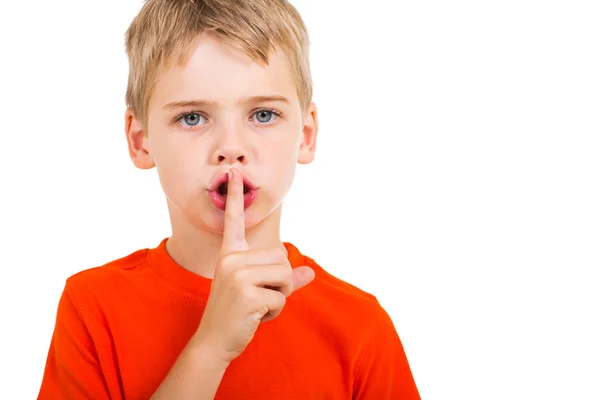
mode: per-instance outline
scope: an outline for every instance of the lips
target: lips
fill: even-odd
[[[228,173],[225,173],[218,176],[213,182],[210,186],[209,191],[215,191],[227,186],[228,180]],[[256,189],[256,186],[247,178],[243,176],[244,191]]]
[[[225,210],[227,196],[228,182],[228,174],[225,173],[218,176],[212,183],[209,188],[209,196],[216,207],[221,210]],[[244,190],[244,209],[248,208],[255,200],[258,194],[258,188],[247,178],[243,176]]]

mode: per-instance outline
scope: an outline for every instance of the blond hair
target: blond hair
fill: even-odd
[[[186,63],[190,47],[200,35],[211,33],[223,42],[234,46],[245,52],[253,61],[263,66],[268,65],[270,53],[277,47],[287,56],[291,69],[302,111],[307,110],[312,98],[312,81],[309,64],[309,40],[306,27],[298,11],[286,0],[146,0],[138,15],[134,18],[125,35],[126,51],[129,61],[129,76],[126,94],[126,105],[131,107],[135,116],[147,127],[147,111],[149,100],[153,91],[158,73],[161,67],[168,67],[176,63],[181,66]]]

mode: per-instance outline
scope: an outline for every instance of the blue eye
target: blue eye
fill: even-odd
[[[183,116],[182,119],[188,126],[195,126],[199,124],[201,119],[205,119],[200,114],[194,113],[190,113]]]
[[[264,124],[271,122],[272,122],[274,116],[277,116],[274,111],[268,110],[260,110],[255,113],[255,114],[257,121]]]

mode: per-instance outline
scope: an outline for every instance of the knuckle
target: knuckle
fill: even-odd
[[[285,298],[286,298],[291,295],[293,288],[292,290],[291,284],[290,286],[286,286],[283,288],[282,288],[281,292],[284,297]]]
[[[245,269],[241,268],[241,269],[234,270],[231,274],[231,278],[234,283],[239,287],[243,286],[248,279],[248,271]]]
[[[241,295],[245,303],[251,306],[252,307],[258,305],[259,301],[259,297],[256,291],[251,287],[244,287],[241,291]]]
[[[245,232],[243,231],[239,231],[241,232],[237,232],[234,236],[234,240],[239,241],[241,241],[245,239]]]
[[[281,292],[276,292],[278,293],[277,298],[277,309],[280,311],[285,306],[287,299],[285,295]]]
[[[234,253],[229,253],[224,255],[223,255],[220,262],[222,269],[228,270],[232,268],[236,263],[236,257]]]
[[[270,319],[270,316],[266,311],[262,310],[256,310],[252,312],[252,314],[253,318],[258,322],[262,321],[266,321]]]
[[[281,249],[275,249],[274,252],[274,256],[273,254],[276,263],[279,264],[286,264],[288,263],[288,259],[285,250]]]
[[[286,284],[291,282],[293,278],[293,271],[291,267],[292,266],[287,265],[283,267],[281,273],[283,282],[286,283]]]
[[[276,318],[280,315],[281,311],[282,310],[274,310],[269,312],[269,316],[268,320],[271,320]]]

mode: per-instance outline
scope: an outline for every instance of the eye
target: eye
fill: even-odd
[[[205,119],[203,116],[198,113],[194,112],[187,112],[177,117],[176,121],[178,122],[182,122],[189,127],[193,127],[198,125],[202,123]]]
[[[261,124],[267,124],[271,123],[279,117],[280,117],[280,115],[277,111],[273,110],[264,109],[256,112],[253,114],[256,116],[256,120]]]

